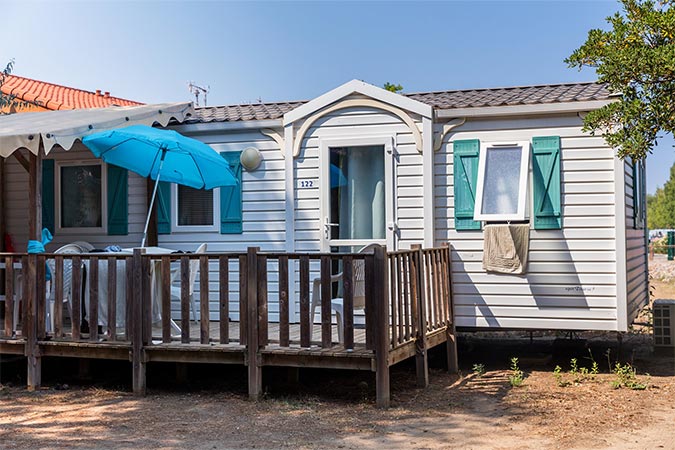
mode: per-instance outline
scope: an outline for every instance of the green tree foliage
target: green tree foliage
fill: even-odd
[[[648,196],[647,201],[647,214],[648,228],[653,229],[671,229],[675,228],[675,164],[671,167],[669,179],[662,188],[658,188],[654,196]]]
[[[607,144],[617,149],[620,158],[628,156],[642,160],[652,150],[659,133],[675,131],[675,15],[674,0],[662,0],[657,3],[652,0],[621,0],[623,11],[606,18],[612,29],[608,31],[597,29],[590,30],[586,42],[564,61],[572,68],[594,67],[600,82],[607,83],[610,92],[618,95],[618,101],[591,112],[584,118],[584,127],[586,131],[603,133]]]
[[[8,109],[13,105],[18,107],[24,103],[16,100],[15,96],[5,94],[0,90],[0,114],[3,114],[2,110]],[[10,60],[2,71],[0,71],[0,88],[1,88],[4,83],[7,76],[11,74],[14,66],[14,60]],[[4,113],[4,114],[8,114],[10,112]]]
[[[394,84],[387,82],[383,85],[384,89],[391,92],[397,93],[401,93],[403,89],[403,86],[399,84]]]

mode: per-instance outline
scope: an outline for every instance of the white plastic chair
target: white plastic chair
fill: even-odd
[[[72,243],[72,245],[76,245],[80,247],[82,249],[82,253],[87,253],[92,251],[95,247],[90,243],[86,241],[76,241]]]
[[[197,322],[197,315],[196,300],[194,294],[196,277],[199,266],[199,259],[194,259],[190,261],[189,290],[189,294],[193,320]],[[171,286],[171,299],[180,301],[181,295],[181,286]],[[195,252],[195,254],[201,254],[206,253],[207,247],[207,243],[202,243]],[[171,278],[176,278],[179,269],[176,269],[176,275]]]
[[[354,260],[353,265],[353,310],[365,310],[365,260]],[[344,311],[344,302],[343,298],[335,298],[331,300],[331,310],[336,312],[336,318],[339,343],[344,341],[343,333],[344,329],[343,321]],[[312,335],[316,312],[316,308],[321,306],[321,301],[320,295],[321,287],[321,278],[314,278],[313,283],[311,307],[310,338]],[[379,244],[368,244],[359,251],[359,254],[372,253]],[[331,276],[331,283],[339,281],[343,279],[343,272]]]

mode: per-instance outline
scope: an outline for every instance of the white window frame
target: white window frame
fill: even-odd
[[[531,145],[529,141],[512,141],[508,142],[481,142],[479,156],[478,173],[476,195],[476,201],[474,211],[474,220],[489,221],[519,221],[526,220],[527,216],[528,203],[527,201],[530,158],[531,152]],[[522,152],[520,171],[517,213],[511,214],[483,214],[482,212],[487,150],[492,149],[510,149],[520,147]]]
[[[319,167],[320,173],[319,184],[321,227],[321,251],[329,252],[331,245],[348,246],[360,246],[371,243],[377,243],[381,245],[385,245],[392,250],[396,249],[396,231],[398,227],[396,221],[396,207],[394,195],[396,191],[396,162],[397,154],[394,135],[367,135],[365,136],[340,138],[328,136],[321,138],[319,144]],[[346,240],[330,239],[329,222],[328,224],[330,207],[329,201],[330,183],[330,149],[337,147],[367,147],[369,146],[382,146],[384,150],[385,178],[385,239],[375,240]]]
[[[107,234],[107,164],[97,160],[83,160],[61,161],[56,160],[55,163],[55,209],[54,213],[56,234]],[[101,227],[62,227],[61,215],[62,205],[61,201],[62,197],[61,186],[61,169],[64,167],[81,166],[86,166],[101,165]]]
[[[220,188],[216,188],[212,189],[213,193],[213,225],[178,225],[178,187],[176,183],[172,183],[171,188],[171,200],[172,204],[171,211],[172,233],[177,232],[220,232]]]

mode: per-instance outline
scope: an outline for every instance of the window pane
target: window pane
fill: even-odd
[[[213,225],[213,190],[194,189],[186,186],[178,185],[178,226],[198,226]]]
[[[331,226],[331,239],[385,239],[385,202],[384,179],[384,150],[382,146],[365,146],[363,147],[342,147],[330,149],[330,202],[331,206],[330,221],[337,226]]]
[[[485,177],[481,213],[486,214],[516,214],[518,210],[518,201],[522,148],[518,147],[511,148],[486,148]]]
[[[101,165],[85,165],[83,166],[61,166],[61,224],[62,228],[102,227],[101,169]]]

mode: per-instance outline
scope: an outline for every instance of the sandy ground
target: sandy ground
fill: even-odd
[[[465,335],[460,338],[461,375],[448,375],[443,369],[443,351],[432,355],[431,385],[426,390],[414,387],[414,366],[405,363],[392,369],[392,408],[385,411],[374,408],[374,378],[371,373],[302,371],[300,384],[288,383],[286,371],[265,371],[267,394],[261,402],[247,402],[245,372],[236,367],[192,366],[187,373],[188,384],[175,381],[176,367],[167,364],[149,369],[149,396],[140,399],[129,394],[129,365],[90,366],[90,381],[75,380],[73,374],[79,370],[75,362],[51,362],[62,366],[62,373],[45,381],[45,389],[31,393],[24,389],[22,360],[4,361],[0,371],[0,449],[178,449],[275,448],[414,449],[591,449],[675,449],[675,354],[653,354],[648,334],[633,333],[624,338],[621,359],[636,366],[640,380],[648,384],[646,390],[614,389],[610,384],[617,378],[608,369],[607,350],[613,363],[619,352],[614,334],[587,334],[571,340],[561,336],[537,334],[531,343],[527,334],[512,333],[508,338],[492,335]],[[580,366],[591,367],[591,355],[600,367],[600,374],[574,383],[574,375],[564,374],[570,385],[560,388],[552,371],[556,364],[569,371],[570,359],[576,356]],[[514,389],[509,382],[509,358],[518,356],[526,377],[522,386]],[[675,298],[672,284],[655,281],[656,296]],[[473,364],[484,364],[486,371],[482,376],[472,371]]]

